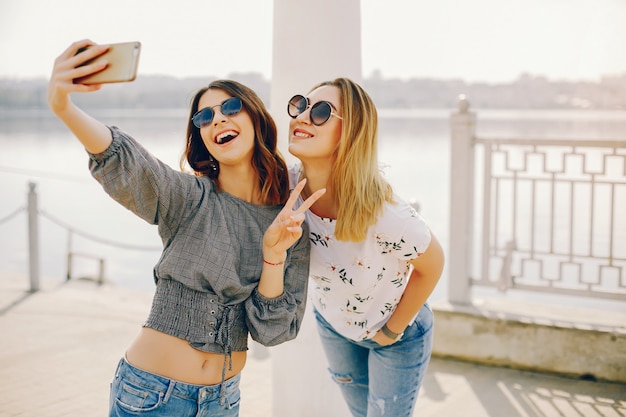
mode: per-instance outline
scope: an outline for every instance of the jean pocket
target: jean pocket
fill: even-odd
[[[223,384],[223,389],[225,389],[224,396],[224,407],[227,409],[232,409],[238,407],[240,403],[241,397],[240,386],[239,382],[240,374],[227,381]],[[236,381],[232,379],[236,377]]]
[[[237,392],[229,393],[226,398],[225,405],[226,409],[232,409],[238,407],[240,403],[240,393],[238,389]]]
[[[428,304],[425,304],[420,311],[414,322],[411,326],[415,325],[417,332],[420,337],[432,330],[434,323],[434,316],[430,307]]]
[[[117,381],[118,385],[115,396],[115,404],[124,409],[133,412],[147,412],[157,409],[162,403],[164,392],[153,388],[148,388],[132,381],[126,381],[122,379]]]

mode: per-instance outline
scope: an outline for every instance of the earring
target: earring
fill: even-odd
[[[209,155],[209,160],[208,164],[212,174],[217,174],[217,173],[219,169],[219,165],[217,161],[211,156],[213,155]]]

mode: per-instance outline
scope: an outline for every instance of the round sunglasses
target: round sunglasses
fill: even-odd
[[[343,120],[340,116],[333,112],[333,108],[331,103],[327,101],[319,101],[312,106],[309,115],[311,123],[317,126],[323,125],[325,123],[333,116]],[[308,98],[302,95],[294,95],[289,101],[287,110],[290,117],[294,119],[304,112],[310,106]]]
[[[221,107],[221,113],[225,116],[233,116],[237,114],[242,110],[243,104],[241,99],[237,97],[232,97],[227,99],[220,104],[210,107],[206,107],[196,112],[192,118],[194,124],[198,129],[208,126],[212,122],[215,115],[213,108],[217,107]]]

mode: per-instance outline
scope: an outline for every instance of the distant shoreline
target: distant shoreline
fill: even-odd
[[[476,113],[480,119],[501,120],[515,119],[520,120],[554,120],[585,119],[611,121],[626,121],[626,109],[577,109],[568,108],[562,109],[558,108],[538,109],[512,108],[475,108],[471,107],[470,110]],[[144,108],[90,108],[95,114],[105,117],[130,118],[144,118],[149,119],[160,118],[186,119],[188,108]],[[401,119],[405,118],[414,119],[448,119],[455,108],[380,108],[377,113],[381,119]],[[29,112],[24,112],[24,109],[8,108],[0,108],[0,120],[15,119],[30,119],[34,117],[56,119],[56,118],[47,107],[28,108]]]
[[[626,74],[603,77],[600,81],[566,81],[550,80],[541,76],[523,75],[513,82],[505,83],[470,83],[460,80],[420,79],[416,78],[407,80],[370,77],[363,80],[363,86],[373,98],[379,109],[456,109],[459,95],[463,94],[468,97],[472,107],[476,109],[562,110],[569,109],[626,111]],[[193,92],[212,81],[215,77],[178,78],[166,76],[140,75],[135,82],[109,85],[92,95],[75,95],[75,101],[86,108],[146,108],[157,109],[188,108],[190,97]],[[46,108],[47,79],[42,78],[23,80],[0,78],[0,109],[23,109]],[[254,89],[265,103],[270,103],[271,82],[255,72],[242,74],[232,74],[231,78],[241,82]]]

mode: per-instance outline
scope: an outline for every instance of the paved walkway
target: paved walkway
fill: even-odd
[[[118,360],[144,320],[151,302],[151,294],[83,281],[47,283],[36,293],[27,293],[28,281],[25,277],[0,274],[0,416],[69,417],[104,416],[107,408],[109,383]],[[576,380],[540,374],[434,358],[431,362],[414,417],[613,417],[626,416],[626,385]],[[272,417],[271,361],[253,347],[242,377],[241,417]]]

